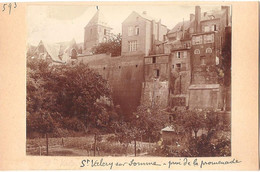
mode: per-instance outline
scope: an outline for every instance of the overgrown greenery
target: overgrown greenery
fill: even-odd
[[[218,112],[211,110],[201,109],[190,110],[184,109],[180,110],[174,109],[161,109],[157,104],[149,105],[141,104],[130,119],[125,119],[120,106],[114,107],[111,95],[111,91],[108,82],[103,79],[101,75],[97,74],[86,65],[82,64],[53,65],[49,62],[45,60],[34,58],[28,58],[27,65],[27,137],[32,138],[34,133],[41,135],[48,133],[58,137],[69,136],[70,133],[90,133],[105,134],[112,133],[113,136],[108,139],[109,142],[117,142],[121,143],[123,153],[127,154],[128,147],[133,141],[160,142],[159,146],[155,148],[153,154],[160,156],[229,156],[231,151],[230,132],[230,128],[229,123],[220,118]],[[160,141],[161,137],[161,128],[172,125],[178,137],[183,138],[176,144],[167,145],[165,141]],[[173,119],[168,121],[170,115]],[[203,134],[198,133],[203,130]]]
[[[122,55],[121,54],[122,38],[121,34],[120,34],[112,36],[107,42],[105,42],[101,43],[96,46],[95,45],[92,49],[93,54],[98,54],[111,53],[112,58],[113,57]]]
[[[28,58],[27,65],[27,135],[34,132],[39,133],[57,133],[58,129],[62,128],[75,131],[88,132],[90,128],[98,128],[104,132],[108,132],[111,124],[117,116],[114,109],[110,93],[110,89],[107,81],[102,78],[102,76],[96,73],[87,66],[83,64],[75,65],[50,65],[50,63],[44,60],[35,58],[35,59]]]
[[[231,151],[230,128],[229,123],[219,118],[220,114],[216,111],[208,109],[196,109],[192,110],[181,110],[171,111],[172,121],[172,126],[175,128],[176,138],[181,138],[181,140],[178,140],[178,145],[172,143],[171,145],[164,143],[156,148],[157,152],[156,151],[157,155],[162,156],[173,156],[192,157],[227,156],[231,156]],[[203,134],[198,135],[199,131]]]

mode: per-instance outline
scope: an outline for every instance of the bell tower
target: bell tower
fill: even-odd
[[[92,48],[102,42],[105,42],[110,39],[111,33],[112,28],[108,26],[108,25],[103,14],[101,13],[99,9],[98,9],[96,13],[85,27],[84,30],[84,51],[86,52],[90,52]]]

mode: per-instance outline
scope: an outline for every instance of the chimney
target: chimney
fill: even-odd
[[[201,14],[201,10],[200,6],[196,6],[195,9],[195,33],[199,33],[200,32],[200,28]]]
[[[221,10],[225,10],[226,20],[226,26],[229,26],[231,24],[230,21],[230,7],[228,6],[221,6]]]
[[[160,40],[160,36],[161,28],[161,18],[158,22],[157,35],[157,40]]]
[[[143,11],[143,15],[146,15],[148,13],[145,11]]]
[[[194,20],[195,16],[194,14],[190,14],[190,21]]]
[[[183,19],[182,32],[182,38],[184,39],[185,30],[184,25],[184,17]]]
[[[152,20],[152,26],[151,24],[152,32],[152,39],[151,40],[152,44],[150,45],[152,45],[151,50],[154,51],[154,48],[155,38],[156,40],[155,35],[156,33],[155,32],[156,28],[155,30],[156,24],[155,20]]]

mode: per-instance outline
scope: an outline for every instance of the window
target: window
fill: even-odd
[[[187,44],[187,48],[190,48],[190,43],[188,42]]]
[[[206,53],[212,53],[212,49],[211,48],[207,48],[206,51]]]
[[[214,41],[214,34],[209,34],[211,35],[204,35],[204,44],[209,43],[213,43]]]
[[[212,24],[212,31],[217,31],[217,27],[215,23],[213,26]]]
[[[104,29],[104,35],[108,34],[107,33],[106,29]]]
[[[156,63],[156,57],[153,57],[152,59],[152,63]]]
[[[177,52],[177,58],[181,58],[181,52]]]
[[[130,41],[128,42],[129,46],[129,51],[132,52],[137,50],[137,41]]]
[[[186,43],[184,43],[183,46],[183,48],[186,48]]]
[[[174,65],[172,65],[172,69],[174,69]]]
[[[159,69],[155,69],[154,72],[154,77],[157,78],[159,77],[160,73]]]
[[[195,36],[197,37],[193,37],[192,40],[192,44],[195,45],[202,44],[202,36]]]
[[[128,36],[133,36],[134,34],[134,28],[132,27],[128,27]]]
[[[200,54],[200,50],[199,49],[195,49],[194,52],[194,54]]]
[[[201,58],[201,65],[205,65],[205,58]]]
[[[187,58],[187,51],[184,51],[183,53],[183,57],[186,58]]]
[[[177,70],[180,70],[181,68],[181,63],[177,63],[176,66]]]
[[[204,29],[205,32],[209,32],[210,31],[210,27],[209,26],[205,26]]]
[[[139,35],[139,27],[135,27],[135,35]]]

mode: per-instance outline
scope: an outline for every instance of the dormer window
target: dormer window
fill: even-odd
[[[104,35],[108,34],[107,33],[106,29],[104,29]]]

